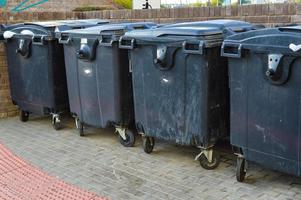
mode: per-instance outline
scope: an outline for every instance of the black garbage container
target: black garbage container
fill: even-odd
[[[127,50],[118,48],[119,37],[128,31],[136,29],[145,29],[153,27],[154,23],[142,22],[144,23],[134,23],[112,24],[99,26],[82,30],[75,30],[62,32],[59,40],[64,46],[67,78],[70,107],[71,112],[75,118],[80,135],[84,136],[84,125],[88,125],[101,128],[104,128],[110,125],[114,126],[120,137],[120,142],[125,146],[133,146],[135,139],[130,127],[134,127],[134,113],[131,77]]]
[[[252,25],[245,22],[226,20],[215,20],[202,22],[184,23],[164,26],[159,28],[142,31],[135,31],[127,33],[120,39],[120,48],[130,48],[130,60],[132,71],[136,125],[139,133],[143,135],[143,148],[146,153],[152,152],[156,138],[171,141],[183,145],[195,145],[203,150],[196,158],[205,169],[212,169],[218,166],[219,156],[217,152],[212,149],[217,140],[228,135],[229,123],[229,97],[227,59],[220,57],[220,47],[225,35],[252,29]]]
[[[223,44],[222,49],[222,55],[229,58],[231,113],[230,121],[231,125],[230,133],[231,143],[235,148],[237,156],[238,154],[236,176],[238,181],[243,181],[246,174],[246,160],[255,162],[272,169],[300,176],[301,174],[301,158],[300,154],[301,144],[301,131],[300,127],[301,113],[300,107],[301,103],[300,99],[301,69],[297,68],[301,66],[301,26],[293,27],[282,27],[253,31],[236,35],[228,38]]]
[[[52,123],[55,129],[61,128],[60,117],[60,113],[68,109],[68,98],[65,68],[64,63],[63,46],[59,44],[55,37],[55,33],[67,29],[79,29],[109,22],[102,20],[67,20],[65,21],[53,21],[41,22],[25,23],[8,26],[1,25],[1,34],[0,38],[5,42],[6,52],[8,64],[8,69],[11,93],[13,103],[19,107],[20,111],[20,120],[24,122],[28,120],[29,114],[44,115],[52,114]]]

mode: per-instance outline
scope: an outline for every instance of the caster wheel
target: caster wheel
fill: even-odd
[[[236,174],[236,178],[238,182],[243,182],[245,178],[246,174],[246,162],[244,158],[242,157],[238,157],[237,159]]]
[[[153,137],[143,136],[142,137],[142,142],[143,148],[145,153],[150,154],[153,150],[155,143],[155,141]]]
[[[212,170],[214,169],[219,165],[220,161],[220,156],[218,152],[214,151],[213,152],[212,156],[212,160],[210,163],[207,158],[203,153],[199,158],[199,161],[201,166],[205,169],[208,170]]]
[[[121,144],[125,147],[133,147],[135,142],[135,137],[134,133],[130,130],[126,129],[125,133],[126,139],[124,140],[119,134],[119,140]]]
[[[53,128],[56,130],[60,130],[62,127],[61,122],[58,120],[60,119],[54,118],[52,122]]]
[[[85,136],[84,133],[84,126],[82,122],[79,122],[78,127],[79,134],[81,137]]]
[[[25,122],[27,122],[29,118],[29,113],[25,111],[21,110],[20,109],[20,114],[19,118],[20,116],[20,121]]]

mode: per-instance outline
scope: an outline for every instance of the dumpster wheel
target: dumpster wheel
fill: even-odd
[[[155,144],[155,140],[154,137],[144,136],[142,136],[142,142],[143,148],[145,153],[150,154],[153,150]]]
[[[243,156],[238,156],[237,158],[236,173],[236,178],[238,182],[243,182],[245,178],[246,174],[246,162],[245,158],[241,157]]]
[[[85,136],[84,131],[84,126],[82,122],[79,122],[78,128],[79,134],[81,137]]]
[[[204,169],[211,170],[215,169],[219,164],[220,162],[220,156],[218,152],[212,150],[212,157],[210,162],[204,152],[199,156],[198,161],[199,159],[200,164]]]
[[[52,117],[52,124],[54,129],[56,130],[60,130],[62,127],[60,118],[59,114],[53,114]]]
[[[19,116],[20,120],[20,121],[25,122],[27,122],[29,118],[29,113],[26,111],[20,110]]]
[[[125,147],[133,147],[135,142],[135,136],[133,132],[134,131],[128,130],[130,129],[125,129],[124,132],[123,136],[122,134],[121,136],[120,131],[116,131],[119,133],[119,140],[121,144]],[[125,140],[124,138],[125,136]]]

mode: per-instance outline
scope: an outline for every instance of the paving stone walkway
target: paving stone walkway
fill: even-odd
[[[68,184],[61,180],[57,178],[48,175],[30,164],[14,154],[9,150],[4,145],[0,143],[0,200],[25,200],[29,199],[32,200],[103,200],[106,198],[102,198],[90,192],[81,189],[72,185]]]
[[[89,191],[115,200],[124,199],[170,199],[174,200],[181,199],[232,200],[238,199],[243,200],[301,200],[301,178],[296,177],[265,169],[252,163],[249,164],[248,175],[244,183],[237,183],[235,177],[235,158],[230,151],[223,151],[222,156],[222,161],[219,167],[215,170],[210,171],[204,170],[194,158],[199,152],[197,148],[178,146],[157,140],[154,152],[150,155],[144,153],[141,147],[141,143],[139,137],[134,148],[125,148],[120,145],[117,136],[111,128],[105,130],[90,128],[86,130],[87,136],[82,138],[78,136],[71,119],[65,120],[66,127],[60,131],[53,130],[49,118],[37,118],[31,119],[26,123],[19,122],[17,117],[0,120],[0,141],[16,154],[51,175]]]

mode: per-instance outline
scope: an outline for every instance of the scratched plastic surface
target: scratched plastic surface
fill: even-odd
[[[24,200],[28,199],[37,200],[104,200],[107,198],[100,197],[90,192],[83,190],[72,185],[66,183],[54,177],[50,176],[36,168],[32,166],[22,159],[18,157],[9,151],[5,146],[0,143],[0,200]]]

